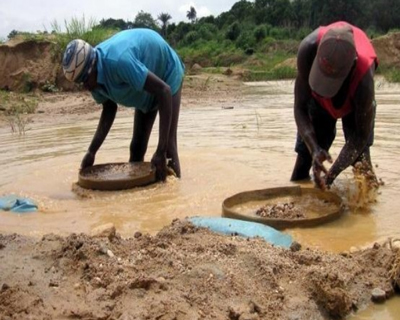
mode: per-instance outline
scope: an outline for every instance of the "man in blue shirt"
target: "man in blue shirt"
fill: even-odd
[[[89,90],[97,103],[102,104],[103,108],[98,127],[88,150],[81,163],[81,170],[94,164],[96,153],[104,141],[113,123],[117,110],[117,104],[135,108],[134,125],[133,135],[130,147],[130,162],[143,162],[147,148],[150,135],[157,113],[160,113],[160,125],[158,145],[151,161],[155,167],[157,178],[164,181],[167,175],[167,164],[179,178],[181,173],[177,147],[177,129],[181,97],[181,90],[184,73],[184,66],[176,53],[157,32],[147,29],[133,29],[120,32],[93,48],[83,40],[74,40],[69,43],[64,54],[63,61],[64,74],[68,80],[78,83],[83,83],[84,87]]]

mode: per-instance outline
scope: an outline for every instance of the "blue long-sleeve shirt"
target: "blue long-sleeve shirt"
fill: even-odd
[[[92,91],[92,95],[97,103],[103,103],[108,100],[111,100],[118,104],[128,107],[134,107],[146,113],[154,108],[154,96],[144,90],[144,86],[149,70],[170,86],[173,95],[178,91],[182,83],[184,72],[184,65],[176,53],[158,33],[149,29],[133,29],[120,32],[96,46],[97,62],[97,69],[98,73],[97,78],[98,87]]]

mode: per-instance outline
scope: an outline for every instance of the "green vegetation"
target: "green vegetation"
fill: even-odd
[[[379,68],[378,69],[379,73],[383,75],[384,75],[385,79],[389,81],[389,82],[400,83],[400,69],[398,69],[394,67],[387,67],[383,66]]]
[[[46,80],[45,84],[41,87],[41,90],[44,92],[54,93],[59,91],[59,90],[56,85],[56,84],[51,82],[47,80]]]
[[[165,37],[168,42],[176,49],[188,67],[196,63],[205,68],[211,68],[230,67],[235,67],[248,70],[249,80],[284,79],[295,75],[294,66],[280,66],[284,60],[295,57],[300,41],[317,27],[341,20],[347,21],[363,29],[372,38],[400,28],[400,1],[384,0],[329,0],[325,1],[315,0],[240,0],[234,4],[230,10],[217,16],[197,17],[196,9],[192,7],[186,12],[187,22],[169,23],[172,18],[169,13],[161,12],[155,20],[150,13],[139,11],[133,21],[127,21],[120,19],[103,19],[98,23],[92,19],[74,18],[70,21],[65,21],[64,32],[57,22],[53,22],[51,34],[57,44],[56,53],[60,54],[64,50],[67,43],[73,39],[80,38],[95,46],[118,31],[141,27],[154,29]],[[10,33],[9,38],[19,35],[18,31],[14,30]],[[38,32],[35,36],[39,38],[50,34]],[[391,74],[392,79],[398,79],[395,69]]]
[[[81,18],[73,18],[69,21],[64,21],[65,32],[63,32],[60,24],[56,20],[52,24],[53,33],[55,43],[57,44],[56,53],[62,53],[65,49],[68,43],[72,40],[76,39],[80,39],[84,40],[94,46],[98,44],[108,38],[114,34],[118,31],[117,29],[105,28],[98,25],[94,19],[89,19],[87,22],[84,16]]]
[[[2,101],[1,110],[4,114],[7,121],[10,127],[12,133],[17,133],[22,136],[28,130],[27,126],[30,121],[30,114],[35,113],[38,103],[38,98],[31,94],[22,94],[24,95],[4,91],[0,91],[0,101]]]

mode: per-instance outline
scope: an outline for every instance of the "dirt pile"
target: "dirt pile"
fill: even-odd
[[[384,66],[390,66],[400,68],[400,32],[396,32],[394,33],[390,33],[386,35],[372,40],[372,43],[376,51],[380,64]]]
[[[370,303],[372,289],[379,288],[387,297],[394,293],[387,275],[395,256],[393,249],[377,245],[373,248],[358,252],[339,255],[322,253],[314,250],[290,250],[273,247],[260,239],[248,239],[232,236],[222,236],[196,227],[185,221],[177,220],[154,236],[143,235],[138,232],[130,239],[122,239],[112,228],[98,236],[79,235],[73,234],[67,237],[46,235],[40,241],[16,235],[0,236],[0,254],[2,261],[0,272],[0,314],[2,319],[53,319],[57,318],[92,319],[227,319],[231,320],[260,319],[327,319],[340,318]]]
[[[39,41],[25,41],[0,45],[0,88],[6,90],[27,92],[36,88],[41,88],[47,84],[52,84],[57,86],[58,88],[71,89],[71,85],[64,79],[61,68],[60,57],[56,56],[54,52],[54,44],[47,41],[37,42]]]

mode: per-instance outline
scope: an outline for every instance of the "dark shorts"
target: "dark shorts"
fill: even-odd
[[[337,119],[335,119],[321,106],[313,99],[311,99],[308,105],[308,111],[316,136],[318,145],[328,152],[336,136],[336,125]],[[350,136],[355,129],[355,122],[354,113],[351,113],[342,118],[342,127],[345,139]],[[297,133],[295,151],[299,154],[306,156],[310,155],[307,147],[299,133]],[[373,128],[369,137],[366,148],[368,148],[373,145],[374,137],[374,128]],[[376,103],[374,100],[374,114],[376,109]]]

